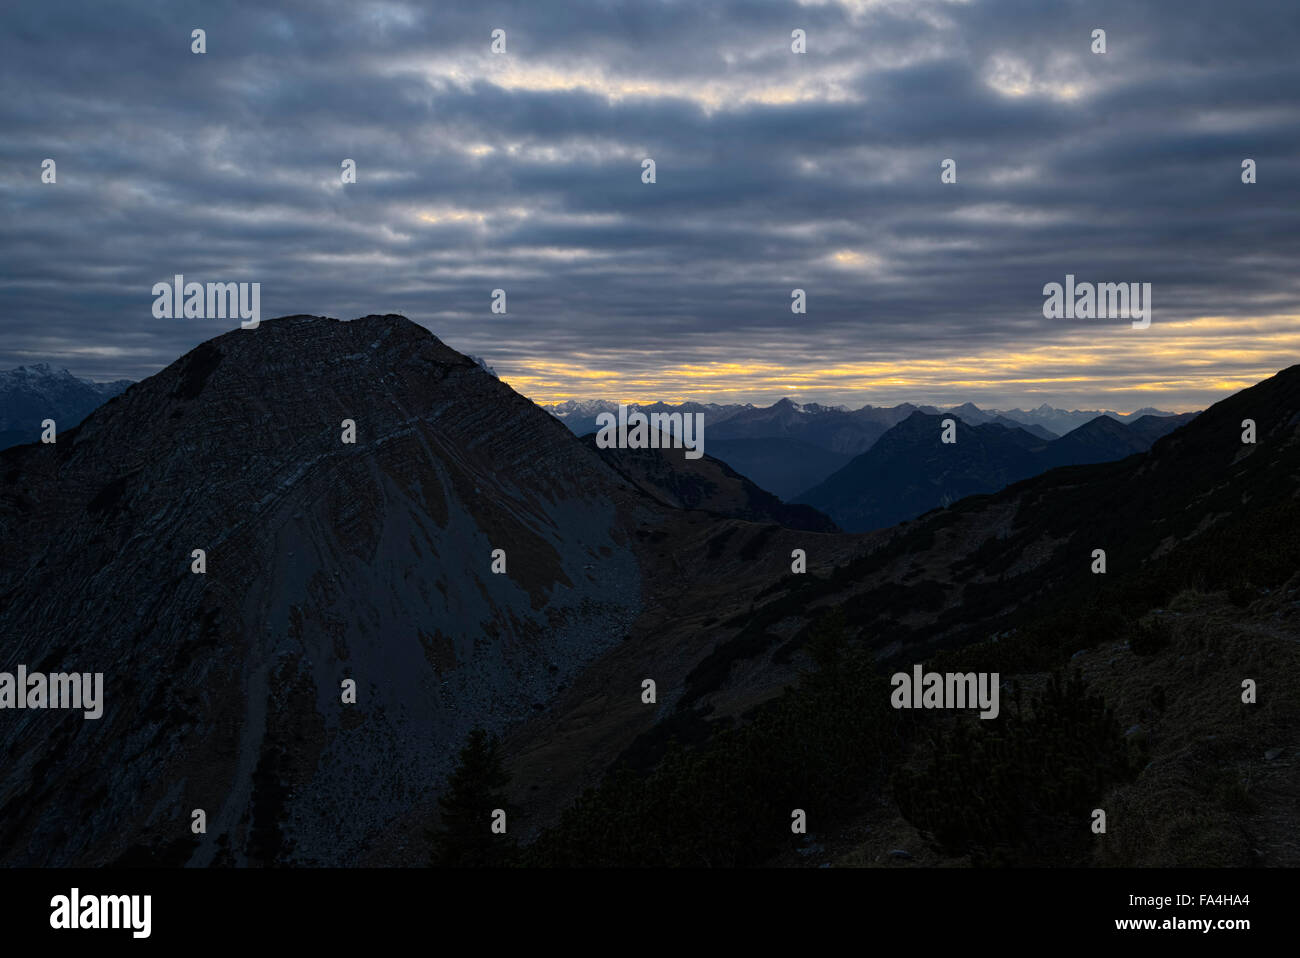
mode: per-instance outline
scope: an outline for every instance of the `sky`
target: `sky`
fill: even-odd
[[[191,282],[260,282],[262,318],[305,312],[342,318],[401,312],[458,350],[482,357],[512,387],[540,403],[575,398],[769,403],[781,397],[853,406],[901,403],[1195,410],[1300,361],[1300,4],[1293,0],[1088,0],[890,0],[456,3],[400,2],[113,3],[17,0],[0,12],[0,368],[43,361],[93,379],[145,378],[237,320],[154,318],[152,287],[181,273]],[[1045,283],[1151,283],[1151,322],[1044,317]],[[506,313],[491,312],[493,289],[506,290]],[[1242,183],[1242,160],[1255,160],[1257,183]],[[793,289],[805,290],[807,313],[791,312]],[[340,182],[344,159],[356,161],[356,183]],[[206,53],[192,53],[193,29],[205,30]],[[55,159],[55,183],[41,182],[44,159]],[[655,160],[655,183],[643,183],[644,159]],[[793,30],[804,30],[806,53],[793,52]],[[1094,30],[1105,29],[1106,52],[1094,52]],[[941,182],[949,158],[957,182]]]

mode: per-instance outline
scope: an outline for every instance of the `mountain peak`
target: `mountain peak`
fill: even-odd
[[[126,742],[139,734],[141,714],[186,718],[160,721],[151,759],[122,764],[118,748],[85,749],[35,778],[14,762],[0,770],[0,794],[23,793],[43,803],[77,785],[107,794],[102,815],[81,817],[65,832],[4,843],[4,861],[68,862],[92,849],[97,861],[114,862],[140,841],[173,847],[157,829],[158,782],[213,781],[216,795],[252,796],[270,755],[292,755],[303,787],[279,795],[274,820],[293,822],[292,853],[312,862],[354,862],[376,830],[405,813],[446,775],[472,722],[500,733],[521,703],[549,703],[588,663],[617,644],[640,609],[642,572],[632,545],[638,524],[664,514],[555,419],[404,316],[372,315],[348,322],[297,314],[207,340],[60,435],[56,446],[37,443],[5,451],[0,477],[0,596],[0,632],[14,661],[40,662],[50,645],[48,622],[59,621],[57,658],[104,675],[105,712],[93,729],[100,742]],[[0,729],[0,750],[11,756],[19,740],[36,755],[63,747],[66,725],[6,722]],[[238,863],[267,855],[260,840],[239,840],[243,800],[211,807],[210,829],[233,836],[228,854]],[[337,708],[340,677],[354,677],[365,696],[355,712]],[[176,681],[142,683],[117,662],[151,662]],[[180,864],[209,865],[218,849],[211,843],[172,851]],[[204,549],[210,576],[188,574],[192,549]],[[196,674],[232,693],[193,694]],[[489,558],[498,547],[510,566],[492,570]],[[31,508],[24,496],[39,487],[42,509]],[[383,788],[356,789],[355,781],[384,782]]]

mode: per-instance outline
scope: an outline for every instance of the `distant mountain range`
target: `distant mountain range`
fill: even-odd
[[[1056,467],[1109,461],[1147,450],[1153,442],[1191,420],[1195,413],[1161,417],[1145,415],[1128,425],[1102,414],[1062,437],[1045,441],[1024,429],[993,420],[976,425],[955,414],[932,415],[918,411],[889,431],[867,451],[795,500],[823,511],[846,531],[864,531],[893,525],[971,495],[995,492],[1016,481]],[[942,443],[943,421],[951,419],[956,423],[954,443]]]
[[[1149,409],[1131,413],[1063,411],[1043,405],[1031,412],[984,410],[969,402],[947,410],[905,403],[890,407],[865,406],[854,411],[841,406],[802,404],[786,398],[766,407],[735,404],[629,405],[629,409],[647,413],[704,413],[705,450],[766,490],[787,501],[802,497],[848,464],[852,458],[868,451],[885,433],[917,412],[932,415],[952,415],[973,426],[992,424],[1023,431],[1039,440],[1050,441],[1102,416],[1118,423],[1131,423],[1143,418],[1177,417],[1173,414]],[[542,407],[580,436],[596,431],[598,414],[617,411],[619,403],[603,400],[571,401]],[[1132,438],[1112,437],[1113,454],[1102,454],[1102,459],[1115,458],[1146,447],[1161,434],[1157,426],[1147,426],[1143,435],[1151,434],[1144,445],[1133,445]],[[979,491],[993,491],[980,483]]]
[[[1159,410],[1153,407],[1144,407],[1128,414],[1122,414],[1107,410],[1082,411],[1078,410],[1065,411],[1043,404],[1033,410],[1026,411],[1018,409],[1000,411],[1000,415],[1017,422],[1027,425],[1039,425],[1055,435],[1063,435],[1100,416],[1105,416],[1126,423],[1130,423],[1145,416],[1166,417],[1176,414]]]
[[[41,439],[42,420],[53,419],[59,432],[76,426],[93,410],[131,385],[131,381],[95,382],[75,376],[66,369],[54,370],[44,362],[0,372],[0,449]]]
[[[602,413],[608,412],[617,413],[620,403],[606,400],[591,400],[587,401],[570,400],[560,403],[540,406],[564,424],[576,435],[582,437],[597,430],[597,417]],[[648,415],[657,412],[704,413],[706,428],[714,426],[739,412],[753,407],[738,405],[724,405],[687,402],[675,405],[662,403],[646,404],[628,404],[629,409],[638,410]]]
[[[1017,425],[1044,439],[1057,438],[1102,415],[1126,423],[1147,416],[1163,417],[1177,415],[1147,406],[1127,415],[1108,410],[1063,410],[1044,404],[1032,410],[983,410],[970,402],[944,410],[935,406],[904,403],[891,407],[864,406],[854,411],[846,407],[797,402],[786,397],[765,408],[748,404],[657,403],[652,405],[628,404],[629,409],[651,412],[706,412],[706,426],[721,438],[748,438],[781,436],[802,439],[835,451],[855,455],[864,451],[882,433],[853,424],[874,423],[890,428],[917,410],[932,414],[957,414],[973,426],[999,420],[1005,425]],[[599,400],[570,400],[541,406],[581,436],[596,430],[595,417],[602,412],[617,412],[617,401]],[[868,433],[864,444],[855,445],[852,435],[856,429]],[[718,429],[724,422],[731,421],[726,430]],[[817,437],[832,436],[828,441]]]

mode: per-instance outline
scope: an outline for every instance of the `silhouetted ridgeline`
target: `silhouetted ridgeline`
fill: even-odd
[[[457,832],[480,802],[510,811],[509,836],[487,857],[540,864],[731,864],[907,861],[1043,863],[1296,862],[1278,827],[1292,782],[1275,758],[1297,721],[1295,699],[1279,693],[1296,673],[1300,366],[1219,403],[1142,452],[1112,463],[1062,467],[877,533],[846,535],[813,509],[784,504],[711,456],[689,461],[677,450],[596,450],[472,361],[400,316],[373,316],[349,322],[295,315],[217,337],[110,401],[56,441],[0,451],[0,624],[5,668],[104,673],[104,716],[29,711],[0,726],[0,860],[7,864],[427,864],[426,832],[463,865],[486,846]],[[919,663],[934,669],[998,671],[1005,686],[1002,717],[991,723],[964,713],[895,711],[889,673]],[[1039,457],[1043,439],[995,422],[968,428],[923,468],[954,471],[1006,447]],[[1075,447],[1150,441],[1165,423],[1089,424]],[[1179,808],[1194,808],[1200,844],[1179,845]],[[1103,841],[1079,817],[1100,806],[1114,813]],[[939,432],[932,416],[917,411],[891,432]],[[807,816],[810,837],[790,833],[795,809]],[[1258,703],[1241,702],[1243,679],[1258,683]],[[1244,419],[1257,423],[1257,442],[1242,442]],[[189,829],[201,808],[207,833]]]

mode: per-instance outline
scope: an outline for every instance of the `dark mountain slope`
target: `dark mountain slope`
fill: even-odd
[[[1147,442],[1148,446],[1164,436],[1194,419],[1197,413],[1185,413],[1174,415],[1144,415],[1127,421],[1127,427],[1132,433],[1140,436]]]
[[[1131,431],[1129,427],[1111,417],[1102,415],[1096,418],[1053,441],[1041,459],[1044,468],[1109,461],[1147,450],[1156,437],[1149,439],[1144,431]]]
[[[0,727],[0,860],[7,864],[97,864],[115,861],[348,863],[381,825],[430,795],[472,725],[500,728],[551,697],[592,658],[621,639],[641,605],[641,570],[631,544],[636,525],[665,511],[632,487],[559,423],[417,325],[394,315],[346,322],[297,315],[217,337],[95,411],[54,445],[22,446],[0,453],[0,666],[104,672],[106,705],[99,721],[56,711],[8,713]],[[190,812],[199,807],[208,814],[207,836],[190,835]],[[357,682],[357,704],[341,705],[341,681]],[[195,548],[207,550],[205,576],[189,571]],[[507,574],[490,572],[495,548],[508,553]],[[356,421],[356,445],[339,441],[345,418]]]
[[[648,783],[622,773],[584,797],[532,852],[533,860],[555,863],[634,863],[669,854],[674,861],[758,863],[784,846],[796,861],[787,824],[791,802],[814,803],[822,838],[851,823],[889,837],[899,812],[880,770],[903,761],[929,762],[925,745],[958,719],[938,713],[904,717],[879,707],[889,692],[880,680],[895,668],[922,661],[931,669],[990,670],[1043,687],[1043,670],[1059,669],[1093,649],[1098,686],[1125,715],[1156,726],[1152,744],[1171,763],[1156,771],[1139,761],[1124,770],[1126,747],[1119,730],[1114,742],[1088,738],[1089,758],[1066,746],[1101,802],[1103,788],[1127,814],[1103,845],[1079,841],[1079,819],[1043,826],[1077,864],[1093,853],[1108,863],[1294,864],[1284,822],[1294,815],[1295,775],[1266,775],[1259,820],[1244,819],[1239,771],[1264,764],[1233,749],[1278,743],[1297,713],[1282,691],[1294,666],[1300,559],[1300,367],[1294,367],[1217,405],[1142,453],[1117,462],[1058,469],[862,540],[861,552],[830,570],[783,576],[714,628],[733,633],[714,647],[727,657],[688,675],[673,708],[619,754],[636,769],[655,768]],[[1211,802],[1215,814],[1197,820],[1218,829],[1189,857],[1185,830],[1167,818],[1188,799]],[[762,698],[756,687],[784,682],[780,664],[812,644],[816,665],[793,693]],[[1213,594],[1206,609],[1220,610],[1223,596],[1251,610],[1252,620],[1226,638],[1197,596]],[[1175,650],[1145,676],[1180,675],[1177,681],[1120,684],[1124,670],[1139,672],[1125,656],[1160,656]],[[1256,712],[1241,707],[1239,678],[1249,673],[1275,690]],[[984,812],[960,793],[946,804],[978,832]],[[1239,722],[1226,751],[1212,722],[1176,718],[1206,713]],[[1168,638],[1157,617],[1172,604],[1188,621]],[[1208,785],[1190,790],[1167,773],[1176,767]],[[1241,444],[1242,419],[1259,424],[1259,443]],[[1073,721],[1098,714],[1087,704],[1081,713],[1060,713],[1066,737]],[[597,820],[612,840],[593,843],[584,828]],[[1107,574],[1090,571],[1096,547],[1107,551]],[[692,746],[685,756],[668,744],[673,737]],[[696,614],[696,606],[678,603],[678,614]]]
[[[916,412],[879,439],[874,446],[818,486],[797,497],[795,502],[805,503],[829,514],[842,528],[857,531],[886,527],[972,494],[991,491],[1032,473],[1038,462],[1033,452],[1045,443],[1020,429],[1011,429],[992,423],[972,427],[958,420],[955,444],[941,443],[943,416]]]
[[[598,448],[594,432],[582,440],[626,479],[663,504],[680,509],[697,509],[721,516],[759,522],[772,522],[794,529],[817,532],[839,532],[831,520],[811,507],[785,504],[719,460],[707,454],[697,459],[686,459],[683,449],[663,448],[636,449]],[[667,437],[660,441],[667,446]]]
[[[709,435],[706,440],[706,447],[711,455],[729,465],[739,473],[753,480],[757,485],[783,499],[788,499],[820,482],[848,463],[850,457],[799,440],[776,438],[754,439],[717,439]]]

